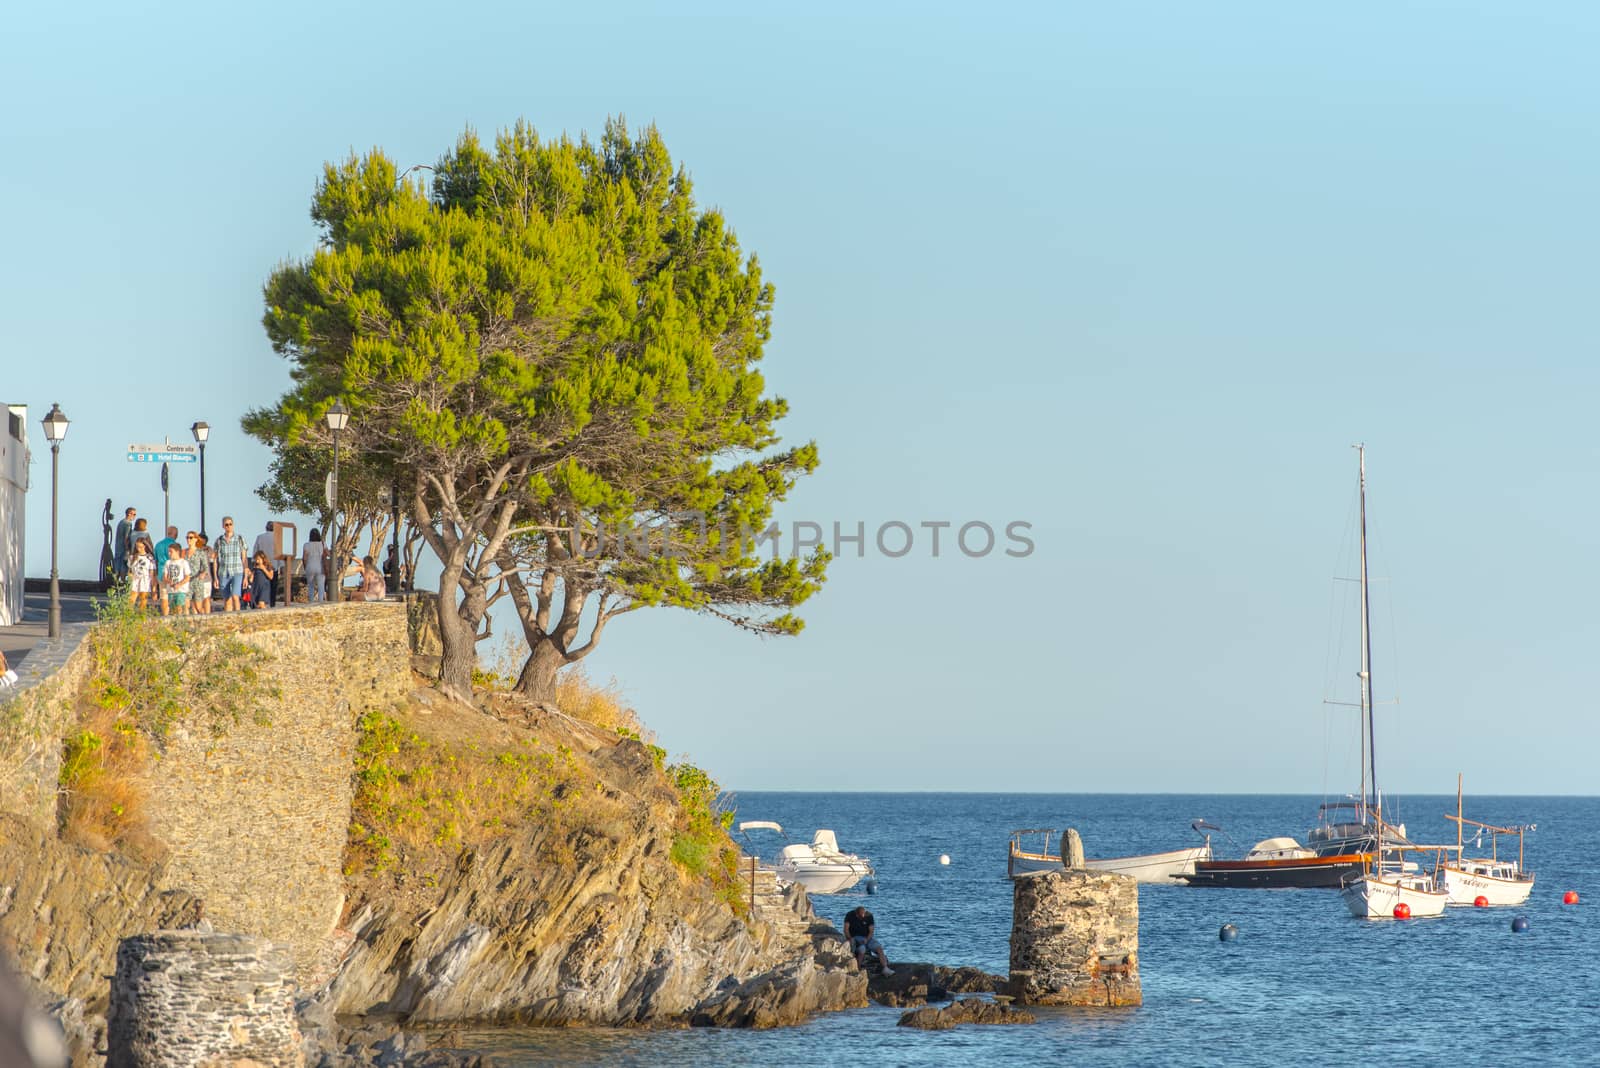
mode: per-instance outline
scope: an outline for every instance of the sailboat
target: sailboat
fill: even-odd
[[[1523,837],[1526,831],[1535,829],[1534,825],[1502,827],[1465,819],[1462,810],[1462,780],[1458,773],[1458,807],[1455,815],[1446,814],[1445,818],[1456,823],[1458,834],[1454,860],[1440,865],[1441,876],[1451,905],[1475,905],[1481,898],[1487,906],[1519,905],[1528,900],[1535,880],[1535,874],[1524,869]],[[1483,833],[1488,832],[1491,839],[1491,856],[1470,858],[1465,855],[1464,828],[1469,825],[1478,828],[1479,842]],[[1517,839],[1517,860],[1499,858],[1499,837],[1515,835]]]
[[[1404,859],[1406,851],[1417,848],[1404,841],[1403,832],[1386,824],[1382,813],[1382,795],[1377,783],[1372,688],[1370,607],[1367,556],[1366,485],[1364,446],[1357,444],[1360,530],[1360,701],[1363,756],[1361,794],[1354,814],[1362,825],[1370,822],[1376,847],[1360,873],[1344,880],[1340,894],[1352,914],[1359,918],[1393,918],[1442,916],[1449,896],[1429,872],[1410,870]],[[1370,782],[1372,803],[1368,805],[1368,783]]]

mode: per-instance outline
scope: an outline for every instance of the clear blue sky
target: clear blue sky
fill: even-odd
[[[1476,792],[1600,792],[1596,727],[1595,256],[1600,179],[1600,7],[1579,3],[1170,4],[929,8],[925,5],[809,6],[802,14],[727,4],[669,18],[646,7],[281,4],[256,12],[178,5],[31,6],[10,13],[0,45],[6,255],[0,259],[0,400],[27,402],[37,450],[27,545],[30,574],[48,573],[48,463],[36,420],[57,400],[75,422],[63,451],[68,576],[92,569],[103,498],[160,515],[154,470],[124,463],[122,445],[211,422],[208,514],[232,511],[257,530],[266,453],[237,430],[241,412],[276,398],[288,380],[260,329],[261,285],[275,264],[311,249],[308,201],[323,161],[379,145],[401,165],[434,161],[467,124],[487,135],[523,116],[547,133],[597,131],[610,113],[658,124],[706,204],[720,206],[778,288],[768,381],[793,404],[788,436],[819,440],[824,466],[793,500],[787,519],[1032,522],[1032,557],[841,559],[799,639],[759,641],[683,613],[642,613],[617,622],[590,669],[616,678],[660,738],[736,788],[885,788],[1338,793],[1356,787],[1349,713],[1323,706],[1342,612],[1330,611],[1331,578],[1348,570],[1356,440],[1369,444],[1379,592],[1378,687],[1382,776],[1392,791],[1447,793],[1459,769]],[[198,522],[192,468],[172,499],[184,527]]]

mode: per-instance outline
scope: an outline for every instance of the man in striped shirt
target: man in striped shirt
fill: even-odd
[[[223,519],[223,534],[215,542],[217,583],[224,600],[224,612],[239,610],[246,568],[246,544],[243,536],[235,531],[233,518],[226,515]]]

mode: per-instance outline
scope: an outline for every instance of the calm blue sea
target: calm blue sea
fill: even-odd
[[[766,1032],[521,1031],[474,1034],[470,1042],[508,1065],[692,1065],[1029,1063],[1256,1065],[1399,1062],[1493,1065],[1600,1064],[1600,800],[1595,797],[1468,797],[1467,816],[1496,824],[1536,823],[1526,858],[1538,877],[1532,900],[1522,909],[1450,909],[1442,919],[1377,922],[1353,920],[1334,891],[1267,891],[1140,887],[1140,944],[1144,1006],[1129,1010],[1042,1010],[1039,1025],[922,1032],[895,1027],[900,1010],[875,1007],[826,1016],[800,1028]],[[925,960],[1005,973],[1012,898],[1004,863],[1012,828],[1076,826],[1090,857],[1160,851],[1199,841],[1188,824],[1201,817],[1229,832],[1212,840],[1219,855],[1239,855],[1258,839],[1287,834],[1303,839],[1321,797],[1265,796],[744,793],[738,796],[739,818],[776,820],[805,840],[817,826],[834,828],[844,849],[872,857],[878,870],[878,893],[814,898],[817,912],[837,922],[860,901],[873,911],[891,960]],[[1414,841],[1454,841],[1452,796],[1398,798],[1399,814]],[[1237,942],[1220,943],[1217,930],[1230,921],[1242,930]],[[1509,922],[1518,914],[1529,917],[1530,931],[1513,935]],[[1567,889],[1583,895],[1578,907],[1560,904]]]

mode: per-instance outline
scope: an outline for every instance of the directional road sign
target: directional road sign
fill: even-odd
[[[194,445],[163,443],[133,443],[128,445],[126,458],[128,462],[147,463],[163,463],[172,462],[185,463],[196,462],[198,457],[198,448]]]

